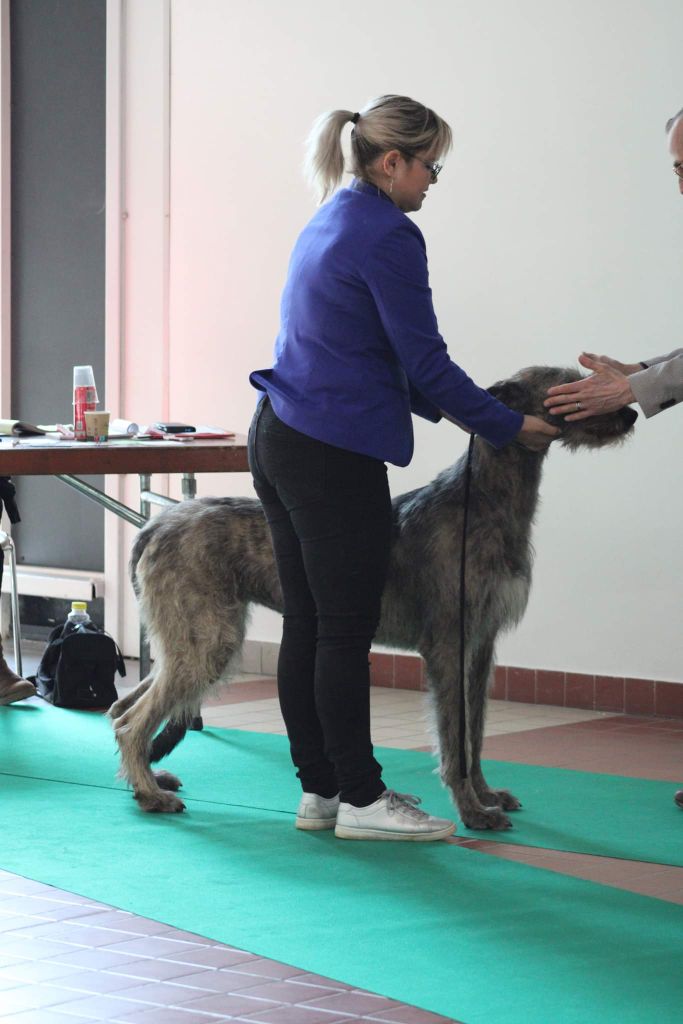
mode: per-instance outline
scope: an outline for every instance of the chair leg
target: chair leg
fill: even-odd
[[[4,552],[8,552],[11,581],[11,603],[13,630],[15,662],[15,671],[18,676],[23,677],[23,672],[21,646],[21,632],[19,612],[19,601],[17,577],[16,552],[12,538],[4,531],[0,531],[0,546]]]

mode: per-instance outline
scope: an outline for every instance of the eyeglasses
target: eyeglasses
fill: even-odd
[[[676,163],[673,168],[674,173],[680,178],[683,178],[683,163]]]
[[[432,182],[436,182],[438,176],[443,168],[443,164],[436,162],[430,162],[423,159],[410,151],[403,151],[404,155],[412,159],[416,159],[430,172],[431,176]]]

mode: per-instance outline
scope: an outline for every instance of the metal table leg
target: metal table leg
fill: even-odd
[[[4,531],[0,531],[0,547],[3,553],[7,552],[9,559],[11,583],[10,601],[11,605],[13,639],[15,662],[15,671],[19,676],[23,676],[23,671],[21,645],[21,631],[19,615],[19,600],[17,578],[16,552],[12,538]]]
[[[182,478],[182,490],[183,500],[191,500],[196,498],[197,488],[196,481],[194,473],[183,473]]]

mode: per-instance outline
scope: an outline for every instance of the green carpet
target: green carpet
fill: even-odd
[[[188,812],[171,816],[142,814],[123,785],[111,782],[116,764],[108,722],[100,717],[29,705],[1,710],[0,867],[220,941],[474,1024],[640,1024],[652,1018],[663,1024],[680,1022],[683,909],[674,905],[479,854],[447,843],[425,844],[348,843],[336,840],[331,832],[303,834],[292,828],[297,792],[283,738],[222,730],[190,735],[170,764],[185,776]],[[426,755],[382,751],[392,785],[429,795],[430,809],[439,792]],[[528,818],[551,810],[533,793]]]
[[[507,843],[679,866],[683,866],[683,814],[673,803],[672,794],[677,784],[501,762],[485,762],[486,778],[492,786],[509,788],[521,799],[524,809],[511,815],[514,828],[505,832],[468,832],[460,824],[458,832]],[[183,797],[235,806],[256,807],[293,814],[299,793],[290,762],[285,737],[223,729],[208,729],[201,733],[190,733],[163,765],[184,779]],[[116,779],[118,762],[110,724],[103,716],[58,710],[44,704],[26,704],[0,710],[1,773],[125,790],[124,784]],[[388,784],[400,791],[419,794],[429,812],[453,818],[455,812],[449,796],[434,773],[435,761],[428,753],[381,748],[378,752]]]

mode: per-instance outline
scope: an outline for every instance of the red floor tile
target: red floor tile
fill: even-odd
[[[408,1006],[400,1006],[384,1013],[374,1014],[366,1019],[376,1021],[380,1021],[384,1024],[458,1024],[458,1022],[454,1022],[452,1018],[447,1018]]]
[[[532,764],[562,767],[580,770],[667,781],[679,779],[683,782],[683,734],[676,728],[670,731],[647,719],[631,719],[624,717],[589,721],[560,726],[548,727],[486,738],[483,747],[484,758]]]
[[[253,701],[271,699],[277,696],[277,683],[271,676],[262,679],[258,679],[226,685],[209,693],[203,700],[203,705],[208,707],[238,704],[247,701]]]
[[[314,1008],[299,1006],[280,1006],[273,1009],[249,1015],[241,1019],[258,1024],[339,1024],[359,1020],[356,1016],[339,1016]]]
[[[355,990],[337,994],[325,996],[309,1002],[309,1006],[336,1012],[362,1015],[367,1016],[400,1007],[401,1004],[393,1000]]]

